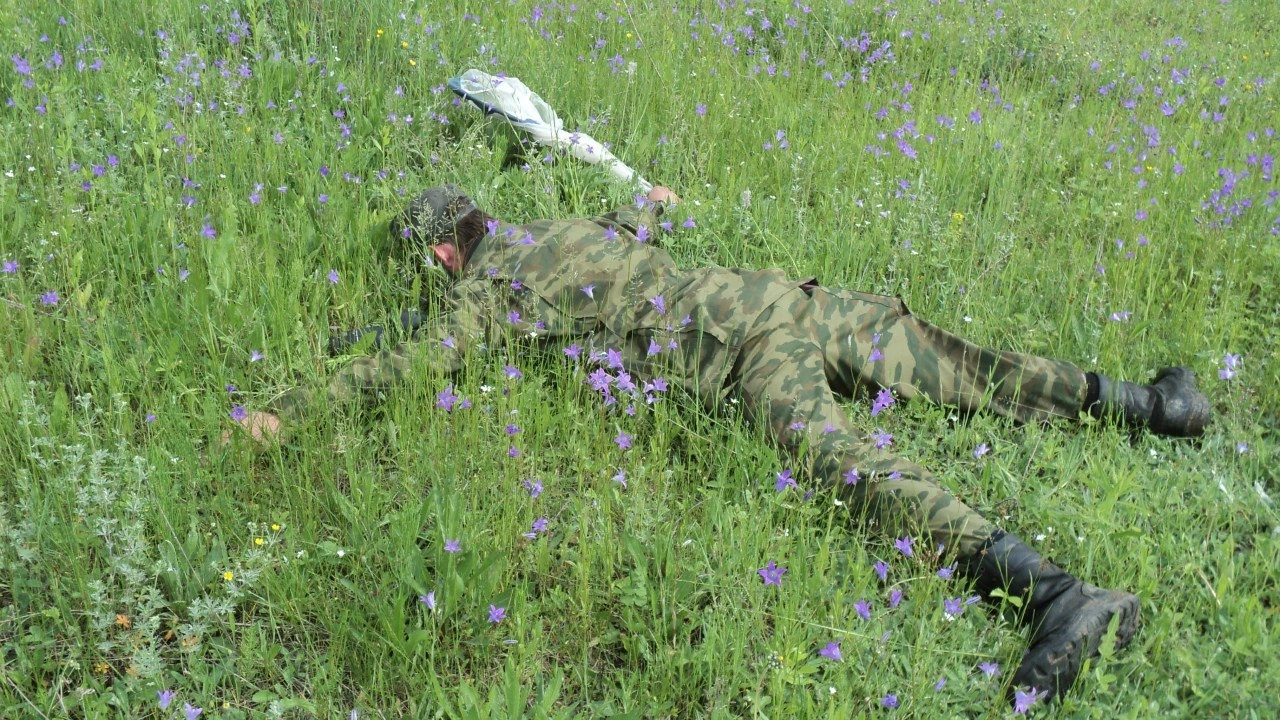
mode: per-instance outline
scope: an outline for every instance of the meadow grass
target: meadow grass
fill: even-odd
[[[633,197],[598,169],[521,146],[508,128],[454,101],[443,82],[470,67],[516,75],[646,176],[683,195],[667,246],[682,265],[777,266],[836,285],[902,296],[916,314],[988,345],[1066,359],[1118,377],[1143,380],[1164,363],[1193,366],[1214,406],[1215,422],[1202,441],[1172,441],[1092,422],[1025,426],[914,402],[871,419],[865,399],[848,405],[859,425],[892,431],[898,452],[933,469],[949,489],[1087,580],[1140,594],[1144,623],[1131,648],[1091,662],[1062,704],[1030,710],[1043,717],[1273,717],[1280,699],[1280,527],[1276,507],[1280,221],[1275,170],[1280,19],[1270,1],[785,2],[583,3],[222,0],[149,3],[67,0],[0,6],[6,67],[0,68],[0,262],[0,717],[206,717],[1009,717],[1005,688],[1026,638],[983,605],[948,620],[942,601],[970,595],[966,584],[940,577],[929,547],[909,559],[819,491],[775,493],[774,475],[790,465],[731,406],[712,416],[674,395],[629,416],[605,407],[562,356],[478,355],[459,378],[422,377],[368,409],[332,408],[265,453],[218,443],[236,406],[258,409],[285,387],[316,384],[344,361],[326,356],[330,330],[379,322],[417,304],[425,283],[388,259],[387,223],[416,190],[456,182],[496,215],[513,221],[597,214]],[[471,407],[442,413],[436,395],[450,385]],[[756,571],[772,561],[788,570],[779,585],[765,585]],[[841,662],[817,653],[839,641]]]

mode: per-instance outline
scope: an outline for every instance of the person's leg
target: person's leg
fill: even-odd
[[[1113,419],[1133,427],[1144,427],[1157,434],[1175,436],[1201,436],[1212,417],[1208,400],[1197,388],[1194,374],[1185,367],[1163,368],[1150,385],[1114,381],[1100,373],[1085,372],[1071,363],[1025,354],[985,349],[912,315],[900,299],[864,293],[815,287],[812,291],[826,372],[833,389],[849,396],[857,385],[888,387],[907,399],[920,395],[967,412],[983,409],[1027,423],[1057,417],[1075,419],[1082,410],[1095,417]]]
[[[1085,373],[1073,364],[1032,355],[985,349],[912,315],[900,299],[885,296],[819,287],[813,289],[816,320],[827,374],[833,387],[842,394],[851,394],[856,386],[888,387],[905,400],[921,395],[938,403],[970,412],[983,409],[1024,422],[1040,421],[1056,417],[1076,418],[1084,405],[1088,386]]]
[[[927,470],[895,455],[888,444],[878,448],[876,438],[866,436],[852,424],[827,383],[811,299],[799,290],[774,304],[761,315],[740,352],[730,376],[731,391],[741,397],[749,420],[766,425],[768,434],[783,451],[805,465],[800,469],[817,483],[835,490],[855,516],[863,515],[889,537],[926,531],[934,542],[963,554],[972,554],[985,544],[996,528],[940,486]]]
[[[742,347],[730,375],[731,389],[741,397],[749,419],[766,425],[770,435],[784,452],[806,464],[804,475],[838,493],[854,516],[862,516],[888,536],[926,531],[932,542],[957,552],[961,574],[975,582],[979,591],[989,600],[994,589],[1003,589],[1005,597],[1019,597],[1022,622],[1033,629],[1028,651],[1014,674],[1015,686],[1031,686],[1051,697],[1073,685],[1084,659],[1095,655],[1110,623],[1117,618],[1116,648],[1125,647],[1136,630],[1140,603],[1132,594],[1101,589],[1083,582],[1044,560],[1015,536],[1002,532],[937,484],[928,470],[898,457],[853,426],[828,384],[811,300],[799,291],[782,299],[762,314]]]

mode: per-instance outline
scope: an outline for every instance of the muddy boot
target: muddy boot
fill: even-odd
[[[1090,373],[1092,381],[1096,381],[1096,394],[1090,392],[1095,401],[1087,403],[1087,410],[1094,418],[1115,417],[1127,425],[1146,427],[1156,434],[1184,437],[1201,436],[1210,420],[1211,412],[1208,400],[1197,388],[1194,373],[1184,366],[1161,369],[1151,385],[1115,381],[1096,373]]]
[[[1138,626],[1139,600],[1133,594],[1102,589],[1079,580],[1044,559],[1014,535],[997,530],[984,550],[969,559],[960,561],[962,572],[975,581],[978,591],[988,599],[992,590],[1001,589],[1007,596],[1021,598],[1020,621],[1032,631],[1028,648],[1013,677],[1013,689],[1029,687],[1046,694],[1042,699],[1052,699],[1072,686],[1085,660],[1095,655],[1113,617],[1119,618],[1115,641],[1116,649],[1127,646]]]

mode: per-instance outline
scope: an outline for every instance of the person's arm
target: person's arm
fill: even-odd
[[[376,398],[379,392],[391,389],[401,383],[415,362],[424,361],[431,364],[438,358],[447,361],[451,353],[446,349],[434,350],[419,342],[399,344],[392,348],[382,350],[374,355],[356,359],[335,374],[320,393],[313,387],[302,386],[291,388],[268,401],[268,410],[250,412],[238,422],[244,431],[256,442],[263,444],[282,439],[282,433],[289,427],[304,421],[313,413],[318,404],[318,398],[323,395],[329,405],[338,405]],[[224,434],[224,443],[230,435]]]
[[[419,363],[448,370],[449,366],[460,360],[457,349],[420,341],[400,343],[391,348],[384,349],[371,356],[357,358],[335,373],[324,387],[323,394],[329,405],[336,405],[375,400],[380,393],[391,390],[402,383],[414,366]],[[315,388],[299,387],[287,391],[270,402],[269,406],[282,421],[291,424],[304,419],[316,405],[319,394]]]
[[[291,388],[268,402],[269,410],[252,412],[238,423],[258,443],[277,440],[289,426],[305,420],[317,407],[322,395],[331,406],[375,400],[381,392],[392,390],[407,378],[415,365],[426,365],[439,374],[455,374],[461,370],[468,349],[478,342],[499,343],[503,340],[494,317],[494,309],[484,281],[470,280],[456,284],[451,299],[453,307],[449,314],[436,321],[423,324],[419,340],[399,344],[370,356],[357,358],[333,375],[323,390],[306,386]]]
[[[330,337],[329,342],[329,353],[334,356],[346,354],[348,350],[369,338],[373,338],[369,345],[370,350],[379,350],[384,348],[388,335],[416,339],[423,322],[423,314],[420,309],[401,311],[397,329],[394,324],[382,325],[371,325],[347,331]]]

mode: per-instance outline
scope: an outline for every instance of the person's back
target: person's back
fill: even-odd
[[[588,219],[538,220],[522,225],[492,223],[461,273],[460,282],[502,299],[491,306],[519,331],[551,342],[589,337],[599,349],[617,349],[629,371],[651,377],[666,375],[710,404],[722,397],[724,380],[734,353],[761,312],[799,283],[788,279],[782,270],[749,270],[714,267],[680,270],[668,252],[651,242],[658,237],[657,213],[626,205],[609,214]]]

